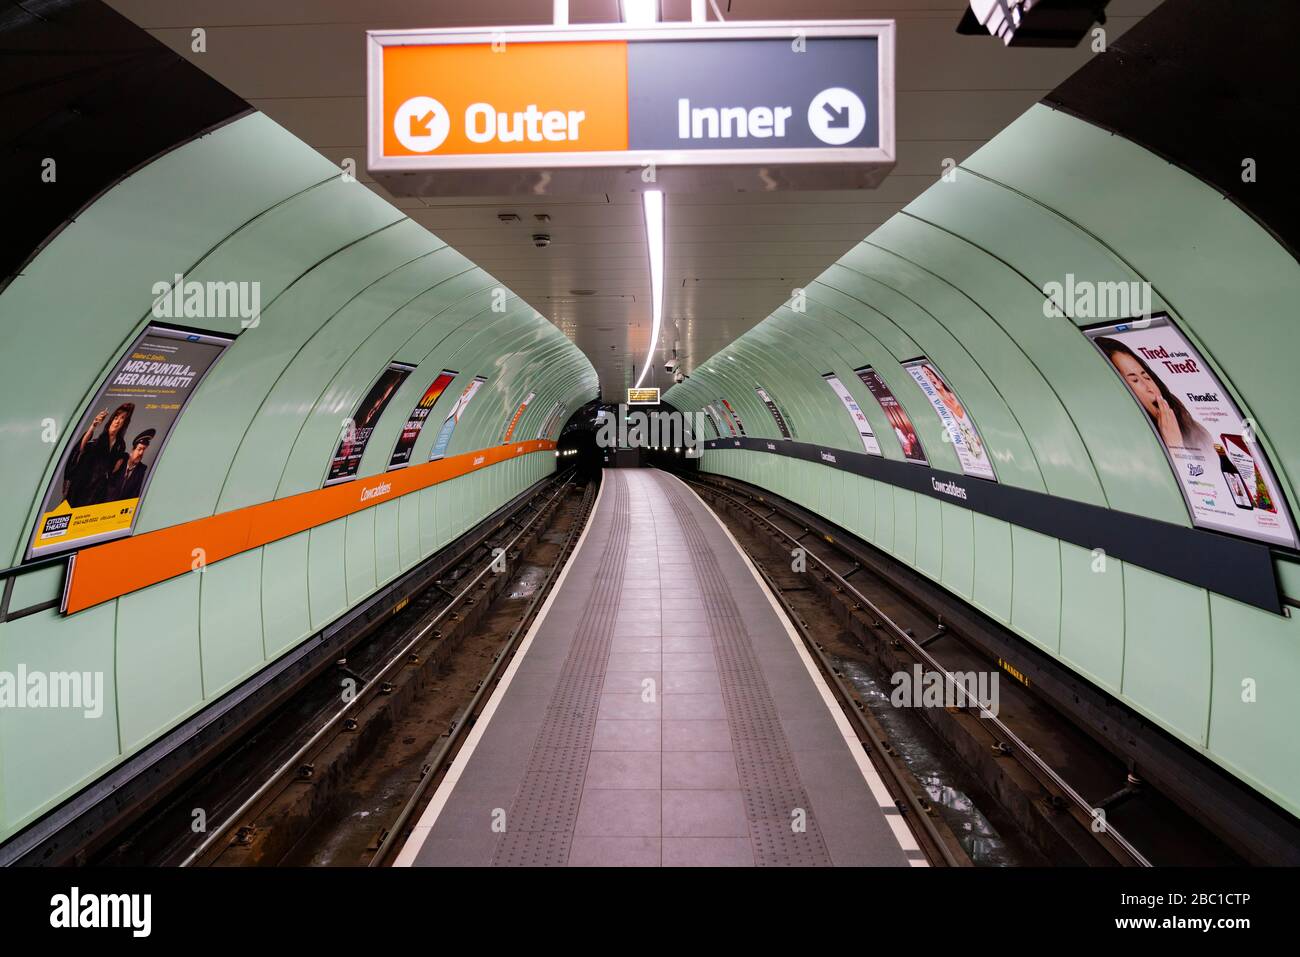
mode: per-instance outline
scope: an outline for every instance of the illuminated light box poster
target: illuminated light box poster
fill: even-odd
[[[932,405],[957,455],[964,474],[993,481],[997,479],[985,446],[965,407],[947,384],[936,368],[928,359],[922,357],[903,363],[903,366],[916,382]]]
[[[47,490],[27,558],[42,557],[130,535],[153,470],[178,417],[205,374],[234,339],[230,337],[151,325],[141,334],[104,381],[74,430],[67,437],[67,444]]]
[[[740,416],[725,398],[720,398],[720,402],[724,411],[733,427],[733,433],[740,436],[744,436],[747,434]]]
[[[1295,527],[1263,451],[1255,441],[1254,434],[1221,382],[1166,314],[1084,330],[1142,407],[1173,468],[1195,525],[1269,543],[1296,547]]]
[[[735,428],[734,423],[726,413],[720,401],[712,406],[719,422],[725,427],[724,434],[727,437],[733,437],[737,434]]]
[[[734,423],[719,403],[713,406],[718,420],[722,426],[726,437],[735,437],[737,434]]]
[[[414,365],[392,361],[379,377],[358,406],[344,431],[331,460],[324,485],[328,486],[352,480],[358,472],[364,452],[375,426],[397,390],[414,369]]]
[[[838,377],[829,372],[821,374],[823,378],[837,395],[853,420],[865,450],[869,454],[880,456],[882,452],[868,420],[856,401]]]
[[[761,402],[765,405],[776,424],[783,438],[789,441],[792,437],[790,429],[784,416],[766,391],[760,386],[756,386],[755,391]]]
[[[906,411],[877,372],[870,365],[855,369],[855,373],[879,404],[899,440],[905,460],[924,465],[928,464],[922,445]]]
[[[473,380],[467,384],[446,418],[435,440],[430,456],[430,461],[442,458],[446,453],[455,428],[469,403],[486,381],[484,376],[475,376]]]
[[[529,392],[516,410],[505,430],[502,440],[502,444],[508,444],[511,440],[513,434],[523,414],[536,395],[534,392]]]
[[[429,386],[409,416],[400,434],[391,456],[389,466],[390,470],[403,467],[409,464],[413,448],[436,402],[453,381],[457,373],[451,370],[443,370]]]
[[[540,440],[552,438],[550,434],[557,424],[562,408],[560,403],[556,401],[539,427],[536,438]]]
[[[724,421],[722,416],[714,404],[710,403],[704,407],[708,415],[719,438],[723,438],[733,436],[734,432],[729,423],[724,426]]]
[[[723,433],[715,417],[716,413],[708,406],[704,406],[705,416],[708,426],[708,430],[712,432],[715,438],[723,438]]]

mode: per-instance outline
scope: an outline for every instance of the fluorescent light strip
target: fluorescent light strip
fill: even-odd
[[[659,339],[662,319],[664,292],[664,260],[665,248],[664,225],[664,194],[656,189],[643,192],[643,205],[649,256],[652,293],[652,330],[646,360],[633,388],[640,388],[651,367]]]
[[[658,0],[621,0],[621,8],[622,18],[625,23],[637,25],[644,25],[658,22]]]

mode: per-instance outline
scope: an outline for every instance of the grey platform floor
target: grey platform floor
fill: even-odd
[[[600,498],[578,551],[398,859],[398,864],[503,866],[592,865],[921,865],[924,857],[859,747],[848,743],[848,726],[732,540],[688,487],[666,473],[650,470],[606,469]]]

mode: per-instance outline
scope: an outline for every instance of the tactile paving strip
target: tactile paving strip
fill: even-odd
[[[713,638],[723,700],[732,741],[756,862],[760,866],[831,866],[833,862],[815,820],[806,789],[802,785],[775,705],[726,580],[682,490],[674,484],[665,487],[675,515],[686,540]]]
[[[613,469],[605,473],[613,516],[609,535],[594,577],[591,599],[583,611],[561,673],[531,749],[524,778],[507,814],[504,833],[495,848],[493,866],[561,866],[567,863],[581,798],[623,582],[630,530],[630,504],[626,478]]]

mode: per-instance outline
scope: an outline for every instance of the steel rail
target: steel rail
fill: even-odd
[[[495,557],[478,571],[447,605],[438,611],[369,681],[284,762],[181,862],[180,867],[190,867],[209,853],[221,838],[237,828],[240,821],[292,771],[302,766],[305,759],[334,737],[340,726],[352,712],[371,700],[383,683],[383,679],[407,664],[409,655],[426,637],[475,587],[494,568]],[[546,503],[510,541],[502,550],[507,553],[569,488],[572,476],[564,480]]]
[[[996,716],[981,704],[955,676],[943,666],[912,636],[819,556],[805,549],[805,554],[837,582],[840,588],[849,593],[899,640],[907,645],[911,653],[929,667],[943,676],[945,683],[957,689],[964,708],[976,711],[979,717],[989,723],[1043,784],[1043,778],[1066,796],[1090,821],[1105,820],[1104,814],[1094,807],[1053,769],[1027,744]],[[1137,866],[1152,867],[1151,862],[1118,831],[1108,823],[1104,823],[1102,831],[1088,830],[1101,842],[1103,836],[1111,841]],[[688,477],[686,480],[730,501],[790,541],[797,543],[797,539],[753,508],[712,484]]]

